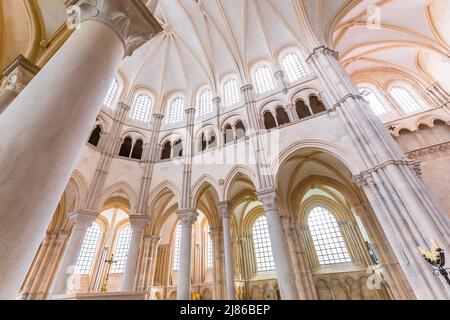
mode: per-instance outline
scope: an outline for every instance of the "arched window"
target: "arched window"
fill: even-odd
[[[198,116],[201,117],[208,115],[213,113],[214,109],[212,98],[211,90],[207,89],[204,89],[201,93],[198,98]]]
[[[172,142],[168,141],[164,144],[161,156],[161,160],[171,159],[171,154],[172,148],[171,143]]]
[[[224,103],[225,107],[227,107],[235,105],[239,103],[240,99],[240,95],[237,80],[235,79],[229,79],[224,83],[223,87]]]
[[[208,225],[207,230],[207,268],[212,268],[213,266],[213,245],[210,228]]]
[[[361,94],[365,97],[368,102],[370,107],[372,110],[376,115],[380,115],[384,114],[388,112],[384,105],[383,105],[378,97],[372,89],[367,87],[363,87],[359,88]]]
[[[183,149],[182,142],[181,140],[177,140],[174,144],[173,149],[173,156],[176,157],[182,157],[183,155]]]
[[[411,93],[409,90],[404,87],[399,86],[395,86],[390,90],[390,94],[403,111],[405,113],[411,113],[419,111],[423,108],[422,107],[417,100]]]
[[[224,143],[226,144],[231,142],[234,141],[234,135],[233,130],[231,126],[232,125],[227,124],[224,129]]]
[[[270,91],[276,88],[276,85],[273,76],[271,68],[267,66],[262,66],[258,68],[257,68],[254,74],[254,76],[256,87],[257,92],[260,94]]]
[[[179,271],[180,263],[180,252],[181,232],[181,226],[179,223],[176,228],[175,238],[173,260],[173,270],[175,271]]]
[[[258,272],[275,270],[273,255],[267,222],[265,216],[261,216],[254,221],[253,227],[252,234],[255,253],[256,259],[256,266]]]
[[[285,72],[289,81],[294,81],[298,79],[307,75],[307,72],[302,62],[298,56],[296,54],[292,53],[287,53],[282,59],[282,65]]]
[[[133,148],[132,155],[131,153],[131,158],[134,159],[141,160],[143,151],[143,141],[140,139],[138,139],[135,144]]]
[[[337,222],[333,214],[328,210],[320,206],[316,206],[310,211],[308,219],[308,225],[316,251],[319,262],[322,265],[345,263],[352,262]]]
[[[296,101],[296,111],[300,119],[307,118],[305,117],[310,117],[312,114],[309,108],[303,100],[300,99]]]
[[[317,114],[326,111],[326,109],[322,102],[321,102],[317,96],[313,95],[311,95],[309,99],[310,101],[310,106],[313,113],[313,114]]]
[[[269,130],[276,127],[277,125],[275,119],[273,115],[270,111],[266,111],[265,113],[264,111],[264,124],[266,129]]]
[[[132,147],[132,140],[130,137],[126,137],[124,140],[120,149],[119,156],[128,157],[126,158],[130,157],[130,155]]]
[[[152,97],[146,94],[140,94],[136,99],[130,118],[136,120],[144,122],[148,122],[149,120],[150,115],[153,103],[153,101]]]
[[[185,104],[184,98],[179,97],[175,99],[170,103],[169,109],[168,124],[174,124],[179,123],[183,121],[183,117]]]
[[[113,274],[120,274],[124,272],[126,264],[131,240],[132,232],[131,226],[129,224],[122,228],[119,234],[115,247],[114,254],[114,259],[116,262],[112,265],[111,272]]]
[[[88,143],[96,147],[97,147],[101,137],[101,134],[102,130],[100,125],[97,125],[95,129],[93,130],[89,139]]]
[[[118,83],[117,79],[114,79],[108,90],[107,94],[103,102],[104,105],[108,107],[111,107],[117,95],[119,87],[119,81]]]
[[[100,225],[98,223],[94,222],[90,228],[88,228],[82,244],[81,250],[77,259],[76,266],[73,274],[80,275],[89,275],[90,271],[97,249],[99,243],[101,231]]]
[[[238,121],[235,126],[235,128],[236,140],[240,140],[245,138],[246,134],[245,128],[243,123],[242,121]]]
[[[279,127],[280,126],[291,122],[288,115],[284,108],[285,107],[280,106],[276,108],[276,116]]]

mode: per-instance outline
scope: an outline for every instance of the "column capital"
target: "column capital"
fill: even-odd
[[[74,228],[82,229],[89,228],[92,223],[96,220],[99,215],[99,213],[95,211],[83,209],[80,209],[76,211],[69,214],[69,221],[73,223]]]
[[[164,114],[160,113],[155,113],[151,116],[156,120],[162,120],[164,118]]]
[[[319,55],[319,54],[331,56],[337,60],[339,59],[339,55],[338,52],[335,51],[323,45],[313,49],[313,51],[306,60],[306,62],[310,62],[310,60],[311,60],[318,57]]]
[[[180,209],[177,213],[177,215],[183,227],[184,226],[190,226],[195,223],[196,219],[197,221],[198,213],[196,212],[192,209]]]
[[[278,208],[278,196],[275,189],[268,189],[270,190],[265,190],[257,192],[257,197],[259,201],[263,203],[265,210],[277,210]]]
[[[222,100],[223,99],[219,96],[215,97],[212,99],[213,104],[216,104],[214,105],[219,106]]]
[[[223,202],[219,202],[218,207],[219,212],[222,218],[225,219],[230,218],[230,214],[229,201],[221,201]]]
[[[253,86],[252,84],[248,84],[241,87],[241,92],[244,93],[251,91],[253,91]]]
[[[126,114],[131,108],[129,105],[123,102],[118,102],[117,105],[117,109],[119,113],[121,111]]]
[[[40,69],[30,61],[22,55],[18,55],[2,72],[4,79],[1,84],[0,89],[12,90],[18,93],[26,86],[39,71]]]
[[[130,215],[129,217],[129,221],[133,232],[141,232],[146,228],[150,221],[150,219],[148,216],[144,215]]]
[[[68,9],[67,11],[70,24],[75,25],[88,20],[95,20],[106,24],[114,29],[121,37],[125,50],[125,56],[131,56],[133,52],[157,34],[163,30],[156,19],[141,0],[99,0],[95,1],[89,0],[68,0],[64,3]]]
[[[279,70],[274,73],[274,77],[277,79],[281,79],[284,78],[285,74],[286,73],[282,70]]]

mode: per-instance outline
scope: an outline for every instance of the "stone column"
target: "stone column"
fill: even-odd
[[[158,139],[163,117],[165,117],[161,114],[153,114],[153,118],[152,125],[150,142],[144,154],[143,161],[145,164],[144,173],[142,177],[139,195],[139,199],[137,209],[138,214],[146,215],[148,211],[148,195],[150,192],[150,187],[152,179],[153,170],[154,164],[158,159]]]
[[[227,300],[235,300],[235,282],[234,269],[233,248],[231,234],[230,217],[229,206],[228,202],[221,202],[219,205],[219,210],[221,214],[222,218],[223,227],[224,243],[225,265],[226,277],[226,282]]]
[[[0,230],[2,237],[0,245],[0,255],[2,259],[0,266],[0,298],[13,300],[18,292],[53,214],[89,134],[107,91],[121,61],[162,29],[140,0],[123,1],[119,0],[92,1],[84,0],[77,1],[72,0],[68,4],[78,3],[81,10],[80,27],[68,40],[5,111],[0,118],[0,134],[2,138],[0,149]]]
[[[285,238],[285,234],[282,227],[282,223],[277,206],[277,196],[274,189],[267,191],[257,193],[258,199],[262,202],[264,209],[267,221],[272,248],[273,256],[279,285],[282,299],[285,300],[298,300],[298,295],[295,283],[295,279],[293,271],[291,269],[291,264],[288,249],[287,242]]]
[[[216,112],[216,120],[217,130],[216,145],[218,146],[222,146],[223,140],[220,124],[221,105],[221,97],[215,97],[214,99],[213,97],[213,102],[214,108]]]
[[[438,82],[436,82],[426,89],[426,92],[429,98],[436,102],[437,106],[446,106],[450,105],[450,96],[441,86]]]
[[[287,105],[287,109],[289,116],[290,114],[291,121],[294,122],[300,119],[297,113],[295,104],[294,103],[290,103]]]
[[[13,62],[6,67],[2,73],[4,79],[0,87],[0,116],[3,112],[10,104],[39,71],[39,68],[30,61],[20,54]]]
[[[69,220],[72,222],[73,226],[68,244],[61,262],[52,288],[50,292],[50,297],[52,296],[65,294],[69,288],[67,288],[67,282],[70,275],[73,274],[73,269],[76,264],[87,230],[98,217],[98,213],[93,211],[80,210],[73,213],[69,216]]]
[[[178,279],[177,300],[191,300],[191,266],[192,244],[192,226],[196,220],[198,215],[197,213],[190,209],[180,210],[177,214],[181,224],[180,251],[180,266],[178,274]]]
[[[129,218],[132,231],[132,234],[129,248],[128,253],[126,265],[123,277],[122,288],[122,292],[133,292],[136,276],[136,272],[138,260],[139,252],[145,229],[149,222],[149,216],[140,216],[136,215]]]
[[[430,266],[421,256],[418,252],[417,246],[429,246],[430,238],[436,239],[445,251],[449,251],[450,233],[450,221],[443,211],[434,200],[430,192],[423,183],[416,172],[416,164],[412,161],[406,160],[403,153],[399,150],[398,145],[383,126],[379,118],[370,110],[353,82],[339,61],[336,53],[326,47],[322,46],[315,49],[308,59],[310,66],[314,69],[326,92],[328,101],[333,101],[333,107],[354,144],[359,161],[366,167],[359,173],[354,173],[353,179],[358,186],[362,188],[367,196],[384,233],[417,299],[448,299],[450,295],[450,288],[439,278],[435,277],[430,271]]]
[[[288,84],[285,78],[285,74],[283,70],[278,70],[280,71],[275,72],[274,76],[275,78],[278,82],[279,86],[282,90],[284,94],[287,94],[288,90]]]

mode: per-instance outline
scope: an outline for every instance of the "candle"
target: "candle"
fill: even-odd
[[[422,255],[423,256],[425,256],[424,249],[420,247],[418,247],[418,249]]]
[[[431,239],[432,246],[435,251],[439,251],[440,247],[438,243],[435,239]]]

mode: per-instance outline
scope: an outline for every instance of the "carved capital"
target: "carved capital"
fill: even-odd
[[[143,232],[143,231],[148,225],[150,220],[148,216],[142,215],[130,215],[129,220],[131,227],[133,232]]]
[[[252,92],[253,90],[253,86],[252,84],[248,84],[241,87],[241,92],[245,94],[245,93]]]
[[[69,221],[72,222],[74,228],[77,229],[85,230],[90,227],[95,220],[96,220],[99,215],[99,213],[91,210],[87,210],[81,209],[69,214]]]
[[[179,219],[182,226],[184,227],[188,226],[192,226],[192,224],[194,224],[197,219],[198,215],[198,213],[191,209],[182,209],[177,212],[177,215]]]
[[[66,5],[68,8],[69,20],[74,24],[89,20],[95,20],[106,24],[114,29],[120,36],[123,42],[125,50],[125,56],[131,56],[133,52],[157,34],[162,31],[162,28],[152,14],[141,0],[67,0]]]
[[[212,99],[214,105],[219,106],[220,106],[221,100],[222,100],[221,97],[218,96]]]
[[[276,190],[268,190],[266,191],[262,191],[257,193],[258,200],[262,203],[265,211],[272,210],[278,210],[278,197],[276,193]]]
[[[0,90],[12,90],[16,92],[16,93],[20,93],[23,89],[33,78],[38,72],[39,68],[30,61],[20,54],[16,59],[15,59],[3,70],[2,75],[4,79],[1,84]]]
[[[320,56],[318,55],[324,55],[329,56],[337,60],[339,60],[339,53],[325,46],[321,46],[316,48],[313,51],[306,60],[308,62],[312,61],[311,60],[316,58]]]
[[[219,203],[218,208],[220,214],[223,219],[229,219],[230,217],[230,212],[229,203],[228,201],[224,201]]]
[[[283,79],[285,75],[284,71],[282,70],[278,70],[280,71],[276,71],[274,74],[274,77],[277,79]]]
[[[353,181],[355,182],[358,187],[371,186],[375,185],[375,183],[372,176],[369,174],[363,174],[361,175],[355,176],[353,177]]]

